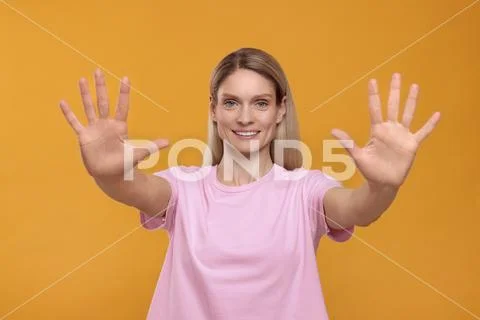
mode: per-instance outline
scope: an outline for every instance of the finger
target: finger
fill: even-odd
[[[116,111],[115,118],[116,119],[122,121],[126,121],[127,119],[129,107],[130,85],[128,77],[124,77],[121,82],[120,87],[120,92]]]
[[[412,84],[407,99],[404,112],[402,118],[402,125],[409,129],[410,126],[415,112],[419,88],[417,84]]]
[[[352,138],[345,132],[341,130],[337,129],[332,129],[331,133],[334,137],[338,139],[340,143],[346,150],[350,155],[351,157],[355,159],[360,151],[360,149],[356,144]]]
[[[79,82],[79,87],[81,95],[85,113],[89,124],[91,124],[95,122],[97,118],[97,117],[93,104],[90,93],[88,87],[88,83],[86,79],[85,78],[81,78]]]
[[[371,79],[369,82],[368,86],[369,102],[369,108],[371,121],[371,125],[380,123],[383,121],[382,118],[381,106],[380,99],[378,91],[378,87],[377,83],[375,79]]]
[[[395,122],[398,120],[398,114],[400,95],[401,77],[399,73],[394,73],[392,77],[390,88],[390,90],[387,107],[388,105],[388,120]]]
[[[417,131],[414,135],[416,139],[419,144],[427,138],[433,130],[437,124],[440,119],[440,112],[435,112],[430,118],[424,125],[422,128]]]
[[[107,91],[105,79],[103,74],[99,68],[98,68],[95,73],[95,81],[97,97],[97,103],[99,111],[99,117],[103,119],[104,119],[108,118],[109,112],[109,104]]]
[[[169,141],[166,139],[159,139],[152,141],[153,145],[149,144],[148,147],[144,148],[135,148],[133,158],[134,163],[137,164],[142,161],[150,155],[155,153],[161,149],[165,148],[169,145]]]
[[[71,110],[67,102],[63,100],[61,101],[60,102],[60,107],[64,115],[64,116],[70,125],[78,135],[84,128],[80,122],[78,120],[75,115]]]

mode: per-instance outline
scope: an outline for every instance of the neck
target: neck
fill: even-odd
[[[237,186],[250,183],[262,177],[266,174],[272,169],[273,165],[273,160],[269,157],[259,157],[259,162],[252,161],[252,164],[247,164],[246,169],[233,160],[231,165],[226,165],[223,157],[217,168],[217,177],[219,181],[226,185]],[[258,165],[257,169],[256,167],[258,162]]]

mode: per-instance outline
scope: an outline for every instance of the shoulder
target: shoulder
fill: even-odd
[[[188,166],[180,165],[178,166],[172,166],[162,170],[153,173],[158,176],[164,177],[171,181],[175,181],[176,183],[191,182],[197,182],[207,178],[211,172],[214,166]]]
[[[311,169],[299,168],[292,170],[288,170],[278,165],[278,170],[276,171],[275,176],[277,180],[285,180],[294,182],[303,185],[308,188],[308,187],[312,187],[318,184],[335,184],[340,185],[340,182],[331,176],[324,173],[318,169]]]
[[[327,190],[333,187],[342,187],[342,183],[338,180],[320,170],[309,170],[308,174],[305,181],[305,185],[308,190],[311,190],[317,194],[320,195],[324,194]]]

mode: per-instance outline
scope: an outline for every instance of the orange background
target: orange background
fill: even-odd
[[[167,233],[142,230],[136,210],[116,202],[104,195],[84,170],[74,134],[62,115],[57,102],[66,98],[81,121],[86,123],[76,82],[83,76],[93,82],[93,72],[98,64],[106,70],[112,104],[116,100],[120,76],[128,75],[133,85],[129,122],[131,139],[169,138],[172,143],[184,138],[206,139],[208,80],[214,65],[226,54],[245,45],[270,51],[280,62],[288,75],[298,109],[303,141],[311,147],[316,169],[328,164],[322,160],[322,139],[331,139],[330,130],[335,127],[346,130],[361,146],[368,138],[367,80],[377,77],[384,101],[392,72],[403,74],[403,97],[412,81],[419,84],[421,93],[413,129],[417,129],[436,111],[443,113],[439,125],[422,146],[409,177],[397,199],[381,219],[367,228],[357,228],[354,239],[342,244],[323,238],[318,251],[318,263],[328,310],[332,319],[471,319],[480,317],[479,199],[478,151],[480,24],[480,5],[476,4],[447,21],[473,1],[300,1],[196,1],[35,1],[0,1],[0,39],[2,43],[0,69],[2,165],[0,169],[2,210],[0,228],[0,319],[145,319],[168,244]],[[196,150],[182,151],[182,164],[199,164],[200,156]],[[166,168],[166,153],[161,153],[159,164],[149,172]],[[361,185],[358,173],[344,185],[353,187]],[[322,104],[316,112],[309,111]]]

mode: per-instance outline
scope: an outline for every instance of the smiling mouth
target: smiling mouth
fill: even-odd
[[[251,138],[257,136],[260,131],[238,131],[232,130],[238,137],[245,138]]]

